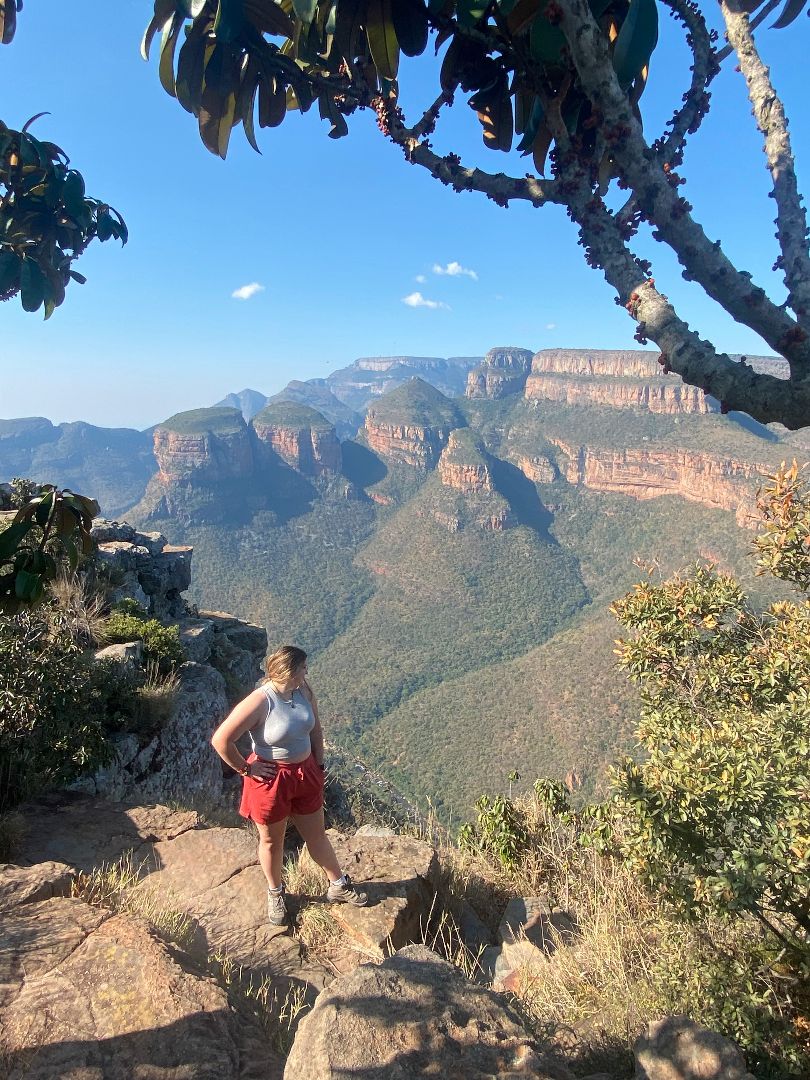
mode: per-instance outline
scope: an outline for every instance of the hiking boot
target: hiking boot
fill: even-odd
[[[327,892],[326,897],[329,902],[338,903],[336,902],[348,903],[354,906],[361,907],[367,905],[368,899],[366,892],[359,891],[354,887],[349,876],[345,874],[344,879],[345,884],[334,883],[330,883]]]
[[[267,907],[268,919],[271,925],[277,926],[281,926],[286,924],[288,920],[288,913],[286,905],[284,887],[276,891],[268,889],[267,898]]]

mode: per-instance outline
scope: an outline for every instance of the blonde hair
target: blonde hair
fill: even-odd
[[[266,660],[265,667],[267,678],[275,681],[282,682],[292,678],[294,674],[307,660],[307,653],[295,646],[285,644],[273,652]]]

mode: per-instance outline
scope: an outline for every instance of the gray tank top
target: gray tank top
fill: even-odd
[[[301,760],[311,752],[310,734],[315,724],[315,717],[310,703],[301,690],[294,690],[291,701],[284,701],[268,681],[261,688],[267,698],[268,708],[265,719],[249,730],[254,753],[265,760],[282,761],[293,759]]]

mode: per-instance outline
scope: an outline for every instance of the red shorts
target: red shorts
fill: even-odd
[[[273,780],[267,781],[247,776],[243,777],[243,788],[239,814],[260,824],[272,824],[293,815],[307,815],[315,812],[323,806],[324,774],[311,754],[305,761],[293,764],[276,761],[277,771]],[[252,752],[246,760],[250,763],[260,759]]]

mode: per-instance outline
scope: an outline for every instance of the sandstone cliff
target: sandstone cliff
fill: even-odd
[[[159,467],[158,480],[162,483],[185,480],[197,482],[215,483],[248,476],[253,472],[254,462],[250,434],[240,411],[233,408],[212,408],[177,414],[155,428],[154,435],[154,453]]]
[[[738,524],[750,527],[755,519],[755,497],[757,488],[772,469],[766,464],[738,461],[713,454],[681,449],[637,449],[614,450],[567,445],[558,439],[552,439],[562,453],[560,467],[568,483],[582,485],[593,490],[627,495],[637,499],[647,499],[667,495],[675,495],[714,508],[734,511]]]
[[[531,366],[532,356],[530,350],[514,347],[498,347],[490,350],[484,359],[483,363],[470,372],[467,379],[466,394],[467,398],[481,398],[496,399],[522,392]]]
[[[469,429],[459,429],[450,434],[446,447],[439,458],[438,471],[442,484],[465,494],[480,493],[492,493],[493,487],[490,469],[480,442]]]
[[[366,440],[370,448],[387,461],[426,471],[435,466],[452,430],[462,425],[463,420],[453,403],[432,386],[420,379],[416,378],[387,394],[369,408],[365,423]]]
[[[314,409],[301,403],[288,401],[277,401],[263,409],[252,419],[252,426],[259,444],[270,449],[289,465],[307,477],[313,477],[325,474],[336,475],[341,471],[341,449],[333,425]]]
[[[616,378],[612,377],[588,378],[542,374],[528,375],[525,388],[525,398],[529,401],[555,401],[566,405],[583,406],[606,406],[616,408],[634,408],[660,414],[706,414],[719,411],[718,403],[699,388],[687,385],[675,377],[651,378],[646,381],[635,378]]]
[[[686,385],[676,375],[665,375],[658,362],[659,352],[597,350],[543,350],[534,356],[525,387],[525,398],[529,401],[553,401],[572,406],[603,406],[622,409],[633,409],[662,414],[704,414],[718,411],[720,405],[698,388]]]

